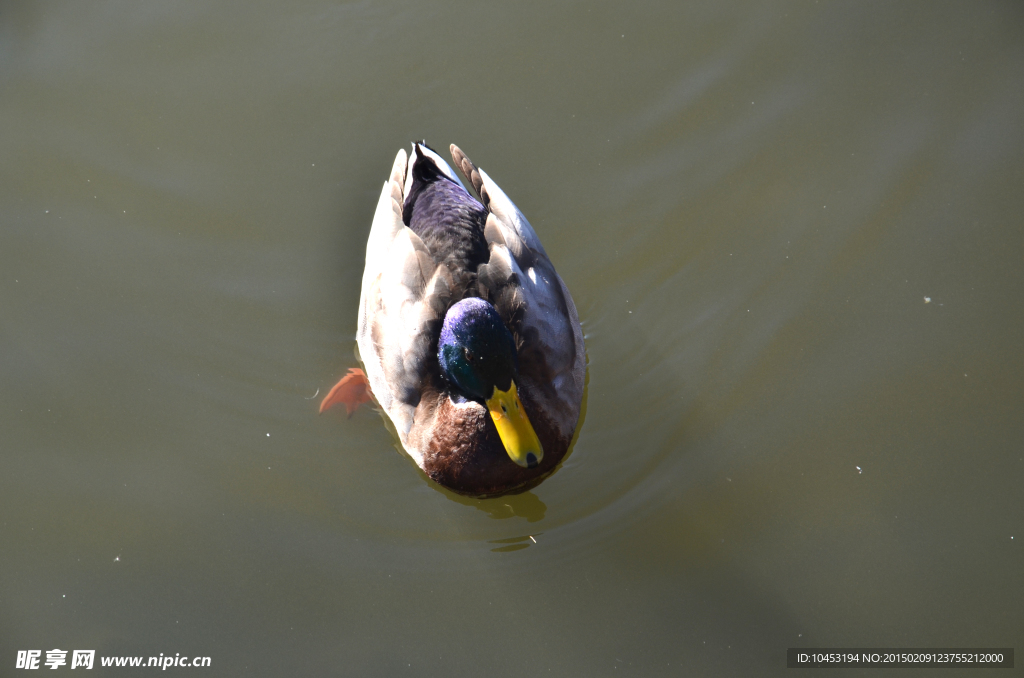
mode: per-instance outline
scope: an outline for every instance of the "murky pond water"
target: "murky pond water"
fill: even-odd
[[[498,8],[472,3],[286,3],[8,3],[0,6],[0,659],[5,676],[21,650],[92,649],[100,656],[209,655],[208,675],[759,675],[784,673],[787,646],[1022,646],[1024,598],[1024,314],[1024,11],[1019,3],[532,3]],[[316,416],[321,396],[351,364],[365,242],[376,201],[397,149],[423,137],[440,150],[456,142],[500,184],[530,219],[580,308],[589,362],[586,418],[572,455],[557,473],[527,494],[489,500],[463,499],[432,484],[399,452],[376,411]]]

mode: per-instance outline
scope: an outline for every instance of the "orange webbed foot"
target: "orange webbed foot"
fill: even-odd
[[[338,403],[344,403],[349,418],[360,404],[371,400],[369,383],[363,370],[356,368],[349,368],[348,373],[331,389],[322,402],[319,411],[322,413]]]

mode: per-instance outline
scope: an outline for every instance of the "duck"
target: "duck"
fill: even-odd
[[[568,453],[580,417],[585,386],[586,362],[584,340],[576,305],[530,223],[500,187],[453,143],[450,156],[467,182],[463,182],[444,159],[424,142],[413,142],[410,154],[401,148],[381,192],[368,237],[358,310],[356,344],[363,370],[353,369],[325,396],[320,412],[342,401],[350,414],[359,403],[373,399],[396,433],[403,450],[432,481],[458,494],[484,498],[525,491],[553,473]]]

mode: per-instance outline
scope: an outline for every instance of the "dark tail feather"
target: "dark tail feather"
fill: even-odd
[[[409,227],[413,207],[420,194],[428,185],[439,179],[450,181],[448,177],[444,175],[431,159],[418,150],[422,147],[428,149],[436,154],[436,151],[428,146],[425,142],[414,142],[415,157],[412,168],[411,177],[411,185],[406,188],[406,198],[403,208],[403,221]]]

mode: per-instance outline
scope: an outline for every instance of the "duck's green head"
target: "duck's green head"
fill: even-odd
[[[524,468],[531,468],[539,464],[543,457],[542,446],[527,416],[517,392],[517,355],[513,337],[492,305],[482,299],[468,298],[454,304],[446,314],[439,339],[438,356],[442,372],[458,393],[469,399],[478,401],[487,407],[507,453],[513,462]]]

